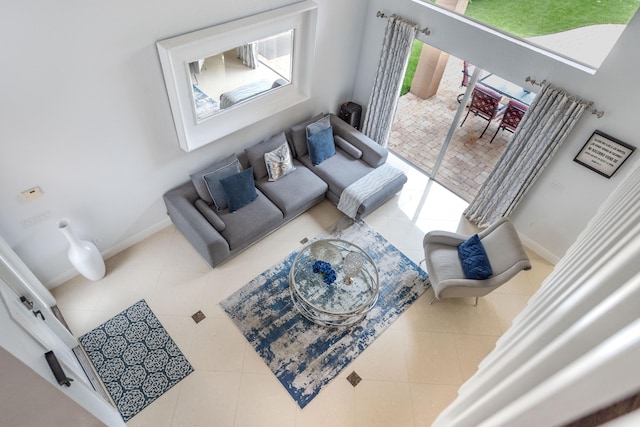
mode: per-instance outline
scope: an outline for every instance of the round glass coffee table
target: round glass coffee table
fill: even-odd
[[[294,258],[289,275],[289,284],[292,301],[300,313],[308,319],[317,324],[334,327],[353,325],[362,319],[374,306],[378,298],[379,288],[378,270],[373,260],[364,250],[352,243],[338,239],[326,239],[313,242],[303,248]]]

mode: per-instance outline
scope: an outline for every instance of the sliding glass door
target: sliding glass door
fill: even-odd
[[[502,152],[511,139],[511,131],[500,128],[500,122],[512,97],[530,103],[535,94],[527,92],[516,84],[506,81],[498,76],[476,68],[462,59],[437,50],[416,40],[405,80],[404,91],[399,102],[388,146],[395,153],[422,170],[438,182],[467,201],[471,201],[499,158]],[[469,110],[476,82],[482,88],[497,95],[494,118]]]

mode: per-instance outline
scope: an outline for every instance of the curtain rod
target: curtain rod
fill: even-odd
[[[586,110],[597,116],[597,118],[600,118],[604,116],[604,111],[601,111],[594,108],[590,106],[586,106]],[[536,86],[541,86],[545,84],[546,80],[541,81],[543,82],[537,82],[536,80],[529,76],[527,76],[525,80],[526,83],[529,83]]]
[[[382,18],[388,18],[395,17],[401,21],[414,26],[417,30],[427,36],[431,35],[430,34],[430,30],[426,27],[423,29],[419,29],[418,24],[415,23],[411,21],[405,19],[394,14],[390,16],[386,15],[382,12],[378,10],[376,16]]]

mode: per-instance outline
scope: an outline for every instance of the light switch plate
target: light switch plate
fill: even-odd
[[[22,192],[21,194],[22,198],[26,201],[31,201],[36,199],[42,196],[42,192],[40,188],[37,186],[32,188],[31,188]]]

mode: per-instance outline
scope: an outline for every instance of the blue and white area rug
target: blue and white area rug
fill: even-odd
[[[289,289],[288,274],[297,251],[263,273],[220,303],[224,309],[300,407],[304,408],[317,394],[369,345],[414,301],[428,288],[428,275],[412,261],[363,221],[354,222],[346,217],[331,229],[313,239],[336,238],[352,242],[367,251],[378,267],[380,288],[378,302],[362,321],[350,327],[341,329],[316,325],[301,315],[292,303]]]
[[[151,310],[145,301],[141,300],[135,304],[80,338],[80,342],[126,423],[131,418],[192,372],[193,368]]]
[[[218,102],[205,93],[199,88],[195,85],[192,85],[193,94],[194,100],[197,119],[200,120],[204,119],[212,115],[219,110],[219,106]]]

